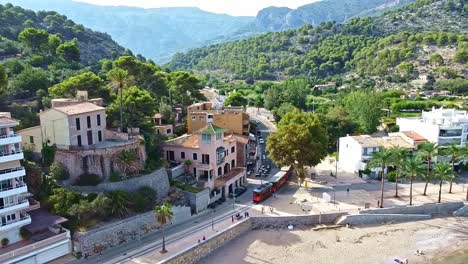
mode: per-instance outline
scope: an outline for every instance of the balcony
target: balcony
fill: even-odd
[[[459,137],[447,138],[443,138],[439,137],[439,142],[437,143],[441,146],[447,146],[453,144],[461,145],[461,138]]]
[[[19,143],[21,142],[21,138],[20,134],[14,133],[13,134],[7,135],[0,135],[0,145],[5,145]]]
[[[9,153],[0,153],[0,163],[10,162],[11,161],[20,160],[24,158],[24,157],[23,153],[21,149],[17,149],[19,150],[14,150]]]
[[[213,168],[209,165],[211,164],[196,163],[198,164],[195,165],[198,170],[202,170],[207,171],[211,170]]]
[[[16,211],[26,209],[29,207],[29,203],[28,199],[24,198],[20,198],[17,203],[9,204],[11,205],[0,206],[0,214],[3,214],[12,211]]]
[[[24,176],[26,175],[24,167],[20,166],[21,167],[12,168],[1,170],[0,171],[0,180],[7,180]]]
[[[460,129],[455,129],[451,130],[445,129],[444,130],[440,130],[439,137],[445,138],[456,137],[461,137],[462,133],[462,130]]]
[[[0,189],[0,197],[5,197],[12,196],[18,194],[27,193],[28,191],[26,184],[23,182],[19,182],[21,183],[17,183],[10,186],[2,187]]]
[[[18,219],[11,221],[3,223],[2,221],[0,224],[0,232],[1,232],[12,229],[21,227],[25,225],[27,225],[31,223],[31,218],[28,214],[24,213],[21,213],[20,216],[21,216],[20,219]]]

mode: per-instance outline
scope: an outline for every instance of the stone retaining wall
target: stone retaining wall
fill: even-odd
[[[464,202],[451,202],[447,203],[427,204],[422,205],[412,206],[407,206],[387,208],[364,210],[360,211],[360,214],[422,214],[431,215],[446,216],[450,216],[457,210],[464,206]]]
[[[333,224],[340,216],[347,215],[346,211],[341,213],[336,213],[317,215],[290,216],[280,216],[274,217],[264,216],[252,217],[252,229],[280,228],[287,228],[287,226],[291,224],[295,227],[301,227],[314,225],[321,224]]]
[[[129,242],[137,240],[141,237],[160,229],[160,225],[157,223],[154,212],[149,212],[106,224],[86,232],[76,232],[73,237],[73,240],[77,242],[82,253],[88,253],[89,255],[93,255],[110,248]],[[191,215],[190,207],[182,207],[174,206],[172,223],[177,224],[190,219]]]
[[[234,239],[241,235],[246,233],[252,229],[252,217],[245,220],[228,229],[217,234],[213,237],[182,252],[160,263],[181,264],[190,264],[195,263],[201,259],[207,256],[217,249],[225,245]]]
[[[464,206],[453,213],[453,216],[460,217],[468,217],[468,205],[464,205]]]
[[[404,222],[426,220],[431,219],[431,215],[417,214],[358,214],[354,215],[347,215],[340,218],[335,224],[344,225],[348,224],[355,225],[375,225],[384,223],[395,222]]]
[[[121,190],[129,192],[133,192],[137,190],[141,187],[146,186],[153,188],[157,193],[157,199],[159,200],[167,196],[170,188],[170,185],[167,173],[165,169],[159,169],[149,174],[142,176],[135,177],[130,179],[118,182],[107,182],[99,184],[96,186],[70,186],[69,188],[76,191],[81,192],[90,193],[95,192],[93,193]]]

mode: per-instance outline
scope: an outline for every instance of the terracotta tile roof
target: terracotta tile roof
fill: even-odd
[[[232,170],[225,174],[221,177],[218,177],[215,181],[215,186],[218,188],[223,187],[228,181],[237,177],[239,177],[245,174],[245,168],[238,167],[233,169]]]
[[[197,135],[191,134],[187,134],[165,142],[166,145],[172,146],[176,146],[188,148],[195,148],[195,149],[199,148],[199,136]]]
[[[423,142],[427,141],[427,139],[415,132],[411,131],[403,131],[402,133],[408,137],[416,142]]]
[[[79,114],[88,113],[96,111],[105,110],[105,108],[94,104],[89,102],[82,102],[84,103],[74,104],[71,105],[58,107],[52,108],[63,113],[67,115],[75,115]]]
[[[233,134],[231,134],[227,136],[226,135],[225,140],[228,139],[234,139],[238,142],[244,144],[248,144],[249,140],[249,137],[248,136],[244,136]]]

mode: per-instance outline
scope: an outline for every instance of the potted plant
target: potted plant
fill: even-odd
[[[1,241],[1,243],[2,247],[6,247],[9,243],[9,239],[7,238],[3,238]]]

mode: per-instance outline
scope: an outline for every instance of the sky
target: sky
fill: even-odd
[[[73,0],[76,1],[99,5],[121,5],[147,8],[170,7],[196,7],[209,12],[233,15],[234,16],[256,16],[258,11],[266,7],[272,6],[296,8],[303,5],[314,2],[319,0]]]

